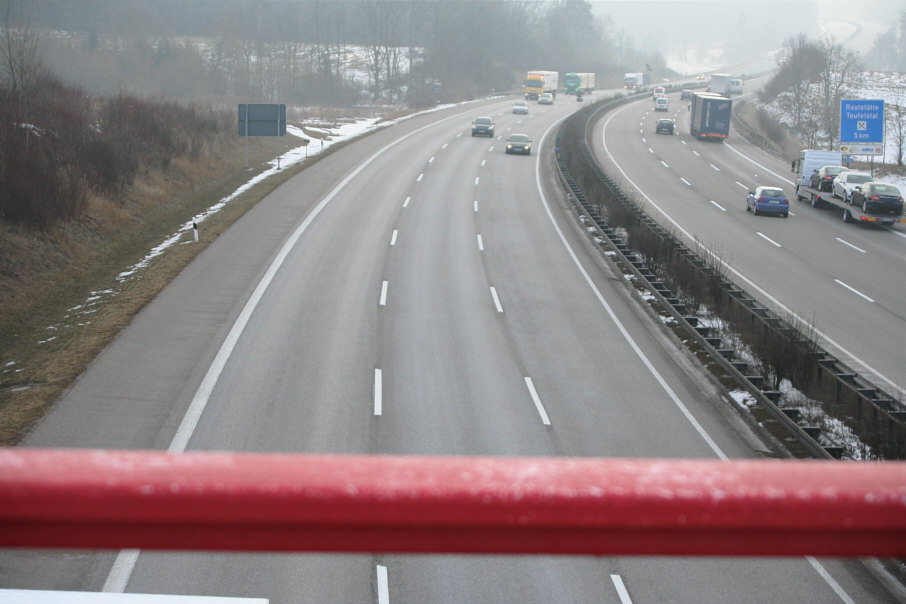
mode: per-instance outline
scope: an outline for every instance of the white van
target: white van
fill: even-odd
[[[665,96],[663,97],[659,97],[655,99],[655,111],[661,111],[668,112],[668,100]]]
[[[801,150],[798,158],[792,162],[791,171],[797,175],[795,180],[797,191],[799,186],[809,187],[812,173],[826,165],[840,165],[842,162],[842,154],[838,151],[812,150]]]
[[[729,80],[729,91],[731,95],[737,95],[743,93],[743,80],[738,78],[734,78]]]

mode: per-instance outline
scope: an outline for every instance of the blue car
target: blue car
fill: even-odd
[[[746,209],[756,215],[763,213],[774,213],[782,215],[785,219],[789,214],[789,202],[787,197],[781,188],[770,186],[763,186],[755,188],[755,191],[749,191],[747,196]]]

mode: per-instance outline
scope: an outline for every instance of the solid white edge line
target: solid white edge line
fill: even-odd
[[[388,281],[384,280],[382,283],[380,298],[380,303],[379,301],[380,306],[386,306],[387,295],[388,287]]]
[[[389,595],[389,584],[387,566],[377,565],[377,594],[378,604],[389,604],[390,600]]]
[[[858,364],[878,379],[896,390],[901,396],[906,394],[906,390],[902,387],[850,351],[813,325],[810,321],[796,313],[763,288],[744,275],[705,246],[695,237],[685,229],[662,208],[635,183],[616,162],[605,143],[604,150],[613,161],[615,166],[624,178],[646,201],[649,205],[655,209],[682,235],[737,278],[758,292],[785,314],[805,325],[809,326],[817,336],[836,349],[854,363]],[[608,123],[618,112],[614,112],[606,119]],[[746,156],[736,151],[741,156],[748,159]],[[890,232],[898,233],[891,228]]]
[[[854,600],[846,592],[833,578],[818,560],[811,556],[806,556],[806,559],[809,563],[831,588],[840,599],[840,600],[846,604],[855,604]]]
[[[540,153],[536,158],[536,187],[548,217],[562,243],[576,266],[600,303],[607,313],[626,341],[664,391],[716,456],[723,461],[729,459],[726,455],[695,418],[637,344],[597,287],[587,271],[579,260],[556,221],[543,190],[540,179]],[[542,145],[544,139],[557,124],[565,118],[561,118],[547,129],[542,137]],[[605,151],[610,154],[606,147],[606,141],[604,141]]]
[[[868,301],[872,303],[876,302],[875,300],[866,295],[842,281],[835,278],[834,281],[857,295]]]
[[[526,376],[524,379],[529,391],[531,397],[544,425],[551,425],[549,418],[537,392],[531,378]]]
[[[607,146],[605,137],[602,136],[603,149],[614,162],[614,164],[624,177],[639,193],[644,198],[662,213],[662,215],[679,229],[679,231],[694,241],[694,239],[681,226],[642,191],[640,187],[633,182],[614,159]],[[813,567],[825,581],[837,594],[847,604],[854,603],[846,593],[817,561],[812,557],[807,556],[806,558]],[[793,316],[796,316],[784,306],[778,302],[769,294],[743,276],[737,271],[721,260],[721,264],[727,267],[730,271],[746,281],[784,309]],[[618,112],[612,112],[605,122],[605,129],[610,121]],[[723,460],[729,459],[717,447],[718,456]],[[540,181],[536,170],[536,182],[540,192]],[[550,210],[548,208],[548,213],[552,221],[553,219]],[[710,255],[715,256],[710,250],[706,250]],[[699,433],[708,436],[702,429]],[[684,414],[689,413],[683,406]],[[545,206],[547,206],[546,200],[544,200]],[[622,325],[619,325],[622,333]],[[559,233],[559,228],[555,226]],[[694,425],[698,426],[697,421]],[[701,427],[696,427],[697,430]],[[709,442],[711,437],[708,437]],[[715,443],[714,448],[717,448]],[[588,279],[586,274],[586,281]],[[563,238],[561,233],[561,239]]]
[[[380,368],[376,368],[374,372],[374,389],[373,393],[374,401],[374,405],[373,414],[376,416],[382,416],[382,371]]]
[[[498,313],[502,313],[503,311],[495,286],[490,286],[490,292],[492,296],[494,304]]]
[[[401,142],[423,131],[453,119],[460,119],[463,111],[416,129],[390,142],[368,158],[344,178],[316,205],[287,239],[269,266],[243,308],[223,342],[197,390],[168,448],[168,452],[184,452],[220,375],[257,305],[289,254],[303,234],[317,217],[339,192],[380,156]],[[136,565],[140,550],[120,550],[105,581],[104,591],[124,592]]]
[[[621,577],[617,574],[611,574],[610,576],[622,604],[632,604],[632,601],[624,584]]]

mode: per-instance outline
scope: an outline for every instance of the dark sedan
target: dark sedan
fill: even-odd
[[[505,152],[506,154],[517,153],[530,155],[531,151],[531,140],[526,134],[513,134],[507,138]]]
[[[667,134],[674,134],[675,123],[673,119],[664,118],[658,120],[656,124],[656,134],[666,133]]]
[[[832,191],[834,178],[840,174],[847,171],[847,168],[842,166],[826,165],[813,173],[810,177],[810,186],[821,191]]]
[[[877,182],[869,182],[854,189],[850,197],[852,205],[861,206],[864,213],[894,219],[898,219],[903,216],[904,208],[904,199],[898,188],[890,184]]]

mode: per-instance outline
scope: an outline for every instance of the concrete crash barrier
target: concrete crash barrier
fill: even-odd
[[[205,453],[10,448],[0,451],[0,547],[262,551],[722,556],[906,556],[906,462],[846,463],[827,461],[735,461],[638,459],[447,457]]]

